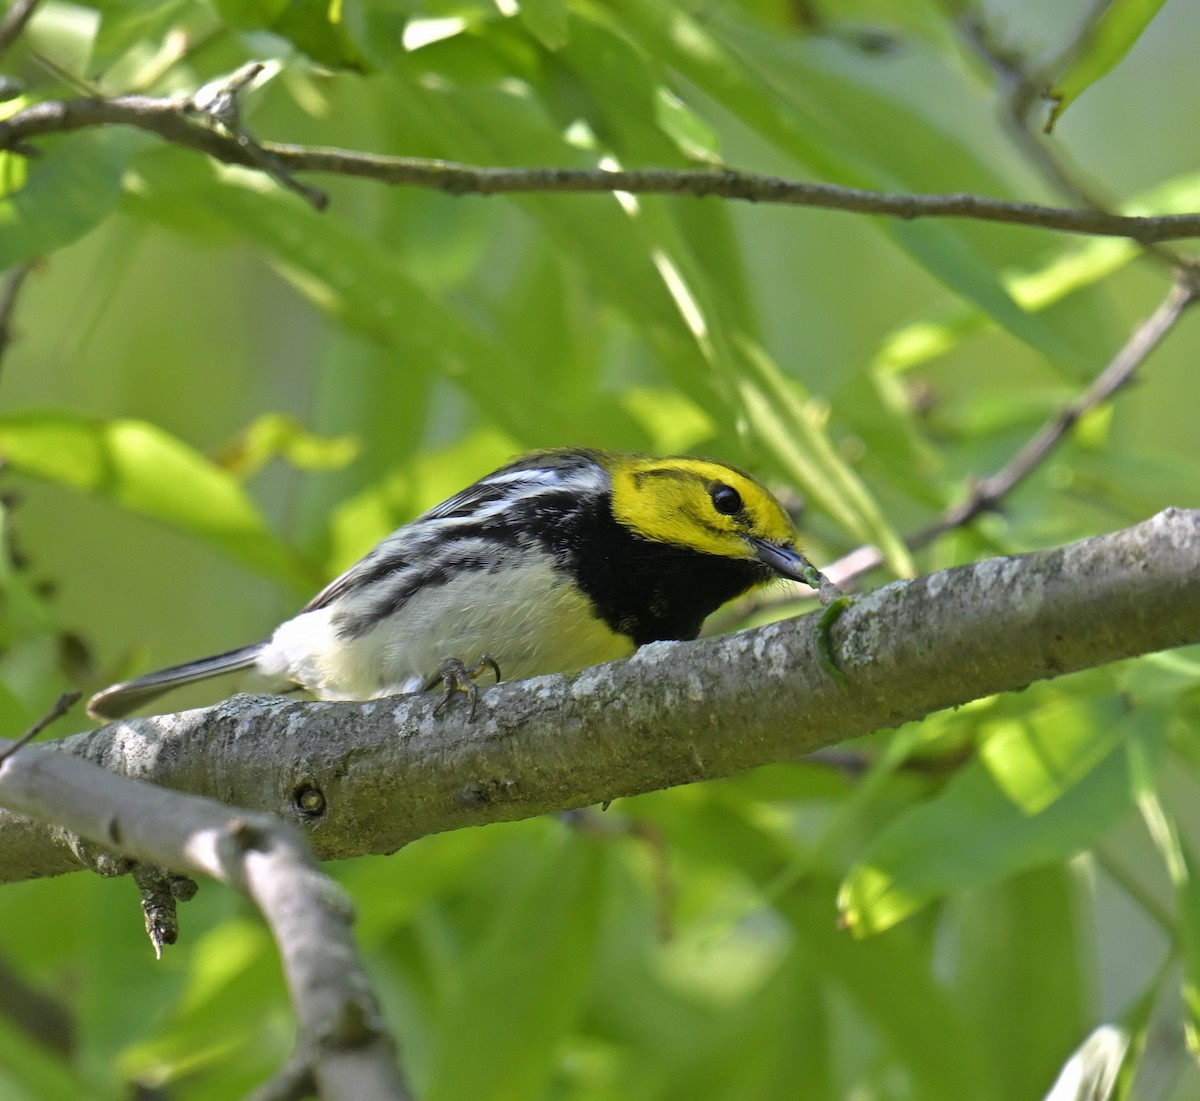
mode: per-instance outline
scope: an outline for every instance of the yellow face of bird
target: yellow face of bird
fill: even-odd
[[[714,461],[681,457],[619,456],[610,468],[614,518],[644,538],[690,548],[701,553],[735,559],[763,559],[763,545],[794,552],[795,530],[791,520],[776,499],[761,483],[743,472]]]

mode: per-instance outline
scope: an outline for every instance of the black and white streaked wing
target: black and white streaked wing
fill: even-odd
[[[505,515],[516,516],[524,503],[549,491],[566,490],[582,494],[603,490],[607,478],[591,452],[581,451],[551,456],[527,456],[471,484],[389,535],[365,556],[322,589],[301,611],[319,610],[366,585],[409,570],[425,574],[432,559],[459,538],[479,534],[481,527],[503,522]],[[397,576],[389,587],[394,596],[411,588]]]
[[[471,516],[478,507],[495,501],[504,494],[503,486],[498,487],[485,478],[466,487],[386,537],[361,559],[328,584],[300,610],[306,612],[324,608],[378,574],[380,565],[384,563],[384,572],[401,569],[425,550],[424,544],[431,529],[426,526],[429,521]]]

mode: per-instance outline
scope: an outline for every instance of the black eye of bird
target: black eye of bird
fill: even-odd
[[[734,515],[741,511],[743,507],[742,499],[737,490],[727,484],[717,484],[711,491],[711,497],[714,508],[720,513],[726,515]]]

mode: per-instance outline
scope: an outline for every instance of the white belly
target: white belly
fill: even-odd
[[[338,638],[333,624],[340,604],[302,614],[280,626],[256,662],[261,673],[301,684],[323,699],[365,699],[419,690],[451,657],[471,666],[487,655],[497,661],[504,679],[517,679],[546,673],[574,671],[584,666],[627,656],[635,650],[632,642],[595,618],[585,597],[565,586],[551,564],[541,561],[493,574],[474,572],[416,593],[401,609],[368,632],[353,639]]]

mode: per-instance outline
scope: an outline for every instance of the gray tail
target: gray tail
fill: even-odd
[[[104,720],[120,718],[176,687],[243,669],[253,665],[265,642],[259,642],[235,650],[163,669],[109,687],[92,696],[88,703],[87,712],[93,718]]]

